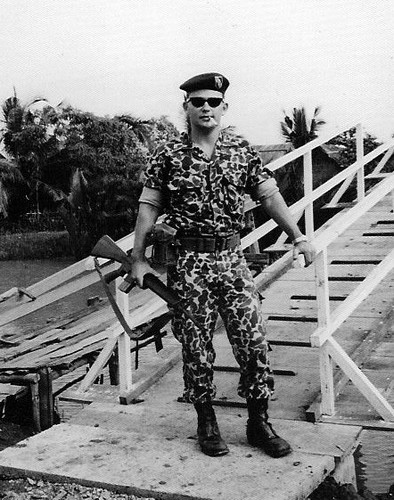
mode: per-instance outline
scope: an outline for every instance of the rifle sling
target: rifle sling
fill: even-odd
[[[101,283],[102,283],[107,296],[111,306],[117,318],[124,330],[129,336],[133,340],[137,341],[141,335],[132,331],[122,313],[115,299],[110,290],[109,286],[106,281],[102,273],[96,258],[94,260],[95,268],[99,275]]]

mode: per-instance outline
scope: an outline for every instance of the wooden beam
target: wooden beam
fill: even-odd
[[[54,422],[54,402],[52,386],[52,371],[49,367],[44,367],[39,370],[39,379],[38,386],[39,400],[40,422],[41,430],[45,430],[53,426]]]
[[[384,167],[394,151],[394,147],[392,147],[388,149],[383,157],[370,175],[366,176],[366,178],[383,176],[390,175],[390,173],[383,173],[382,175],[381,171]]]
[[[394,422],[394,409],[382,395],[379,391],[369,380],[342,348],[333,338],[330,338],[326,341],[329,354],[331,357],[345,373],[353,383],[383,419],[390,422]]]

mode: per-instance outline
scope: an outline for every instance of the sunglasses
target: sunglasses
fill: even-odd
[[[196,97],[192,97],[188,99],[187,98],[187,102],[191,102],[191,103],[195,108],[199,108],[203,107],[206,101],[211,108],[215,108],[217,107],[223,102],[223,98],[212,97],[210,98]]]

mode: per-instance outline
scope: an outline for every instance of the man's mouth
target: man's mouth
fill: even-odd
[[[202,120],[207,122],[212,120],[216,125],[217,123],[217,121],[211,116],[203,115],[201,118]]]

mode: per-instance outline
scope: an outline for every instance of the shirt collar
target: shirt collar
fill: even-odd
[[[192,141],[190,135],[186,132],[182,132],[181,135],[180,139],[181,139],[180,149],[192,149],[193,147]],[[218,150],[222,147],[222,145],[226,146],[228,142],[228,140],[226,140],[226,134],[224,134],[223,130],[221,130],[215,145],[215,149]]]

